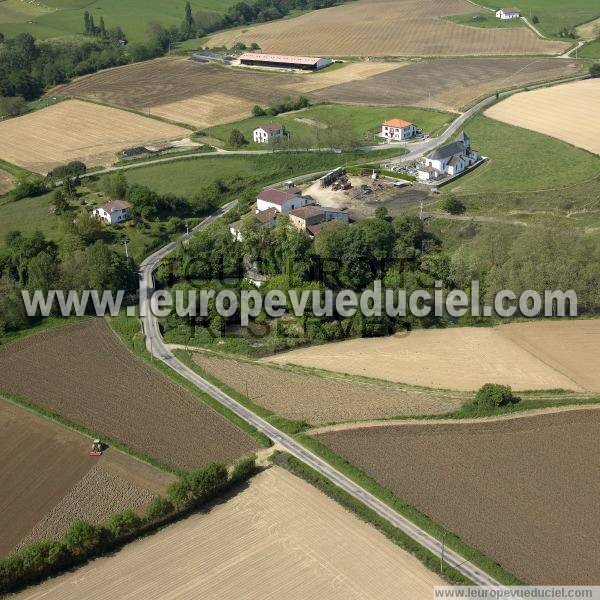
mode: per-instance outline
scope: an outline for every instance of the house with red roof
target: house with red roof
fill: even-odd
[[[267,143],[273,139],[283,137],[285,136],[285,132],[284,127],[279,123],[273,122],[258,127],[253,130],[253,140],[257,143]]]
[[[273,208],[278,212],[283,214],[287,214],[296,209],[314,203],[312,198],[306,196],[302,196],[301,190],[297,188],[293,188],[282,190],[272,188],[268,188],[261,191],[257,197],[256,212],[258,214],[263,211]]]
[[[418,133],[417,127],[412,123],[402,119],[394,118],[384,122],[382,125],[380,136],[385,138],[390,141],[400,141],[412,138]]]

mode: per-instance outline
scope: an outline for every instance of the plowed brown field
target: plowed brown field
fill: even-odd
[[[597,559],[597,533],[600,528],[600,510],[598,506],[600,461],[600,410],[583,410],[527,417],[486,423],[437,425],[433,423],[332,432],[319,435],[317,439],[357,466],[395,494],[498,562],[509,571],[528,583],[566,585],[596,584],[600,579],[600,563]]]
[[[161,493],[174,477],[111,448],[101,458],[90,457],[91,441],[84,436],[8,402],[0,398],[0,516],[0,557],[7,555],[22,545],[43,539],[62,536],[73,521],[78,518],[93,522],[100,522],[123,508],[142,509],[154,495]]]
[[[189,130],[128,112],[77,100],[68,100],[25,115],[0,122],[0,158],[34,172],[45,174],[57,166],[73,160],[82,160],[87,166],[109,165],[116,161],[115,153],[127,147],[173,139],[189,134]]]
[[[240,393],[247,394],[255,403],[289,419],[306,421],[313,424],[354,420],[362,420],[413,415],[438,414],[450,412],[459,408],[463,399],[457,395],[426,392],[391,384],[361,381],[341,376],[319,376],[222,358],[202,353],[194,353],[194,361],[205,371]]]
[[[195,600],[199,598],[227,600],[259,600],[272,599],[301,600],[321,598],[329,600],[380,600],[385,597],[400,600],[430,600],[435,585],[442,585],[440,578],[429,571],[411,555],[398,548],[377,531],[354,516],[310,485],[276,466],[252,478],[245,489],[225,503],[216,506],[206,514],[198,514],[166,528],[152,536],[130,544],[113,556],[99,559],[77,570],[20,593],[16,598],[55,600],[126,598],[130,600]]]
[[[262,360],[282,364],[293,364],[429,387],[465,390],[475,390],[485,383],[500,383],[509,385],[518,390],[559,388],[600,392],[600,371],[597,367],[597,358],[600,354],[600,319],[577,320],[510,324],[492,328],[456,328],[440,330],[416,330],[407,335],[397,335],[384,338],[358,339],[295,350],[270,357]]]
[[[482,28],[459,25],[440,19],[444,16],[472,13],[474,9],[471,3],[460,0],[360,0],[331,8],[311,12],[295,18],[219,33],[211,37],[210,45],[231,47],[238,42],[257,42],[264,52],[305,55],[344,56],[425,56],[555,54],[568,47],[567,43],[540,39],[526,27],[504,28]]]
[[[38,405],[53,411],[100,434],[112,437],[165,463],[183,469],[197,468],[215,460],[229,463],[256,448],[255,441],[197,398],[132,355],[103,319],[93,319],[32,336],[0,348],[0,389],[21,396]]]

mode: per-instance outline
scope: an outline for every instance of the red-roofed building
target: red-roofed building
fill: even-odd
[[[274,138],[285,137],[285,132],[284,127],[280,123],[274,122],[257,127],[253,132],[253,138],[254,142],[261,143],[267,143]]]
[[[496,17],[503,20],[512,19],[516,19],[520,17],[520,12],[518,8],[512,7],[506,8],[501,8],[496,11]]]
[[[301,190],[297,188],[293,188],[285,190],[280,190],[273,188],[268,188],[261,191],[257,198],[257,213],[273,208],[279,213],[286,214],[296,209],[313,203],[312,198],[302,196]]]
[[[296,56],[262,53],[245,53],[240,56],[240,61],[241,65],[268,67],[292,69],[311,70],[319,70],[329,65],[333,62],[329,59],[317,57]]]
[[[385,138],[391,141],[400,141],[414,137],[418,132],[417,126],[405,120],[395,118],[386,121],[383,123],[380,135]]]

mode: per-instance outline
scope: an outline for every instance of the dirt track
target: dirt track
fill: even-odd
[[[121,598],[148,600],[195,599],[246,600],[323,598],[329,600],[369,599],[430,600],[433,585],[441,585],[439,578],[427,570],[413,557],[396,547],[373,528],[358,519],[308,484],[276,466],[253,478],[246,489],[225,503],[218,505],[207,514],[198,514],[126,547],[113,557],[99,559],[82,568],[19,594],[16,598],[54,600]]]
[[[256,448],[255,441],[197,398],[154,370],[132,354],[102,319],[93,319],[39,334],[0,348],[0,389],[16,394],[101,434],[114,438],[167,464],[184,469],[197,468],[215,460],[229,463]]]
[[[0,398],[0,532],[0,558],[23,544],[54,536],[61,536],[76,517],[98,523],[122,508],[142,509],[153,496],[163,491],[174,477],[110,448],[101,458],[94,458],[87,455],[92,444],[88,438],[8,402]]]
[[[596,584],[600,578],[600,564],[597,559],[597,533],[600,527],[600,510],[598,505],[600,461],[600,410],[582,410],[489,423],[436,425],[432,424],[362,429],[321,434],[317,439],[376,479],[395,494],[491,557],[526,582],[541,584]]]
[[[600,352],[600,319],[509,324],[491,328],[456,328],[441,330],[416,330],[406,335],[397,335],[384,338],[358,339],[295,350],[270,357],[263,360],[280,364],[293,364],[429,387],[462,390],[475,390],[485,383],[501,383],[510,385],[516,390],[561,388],[575,390],[600,391],[600,372],[595,365]]]
[[[589,79],[513,95],[485,111],[486,116],[504,122],[536,131],[559,139],[597,154],[600,154],[600,119],[598,113],[600,102],[600,79]]]
[[[237,42],[257,42],[264,52],[291,54],[305,54],[329,56],[444,56],[479,55],[556,54],[569,47],[567,43],[540,39],[526,27],[504,28],[482,28],[459,25],[440,19],[444,16],[473,13],[474,5],[463,0],[360,0],[335,7],[307,13],[299,17],[219,33],[211,37],[210,45],[231,47]]]

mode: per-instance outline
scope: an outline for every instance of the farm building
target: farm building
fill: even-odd
[[[392,141],[399,141],[412,138],[417,135],[418,131],[415,125],[405,120],[395,118],[385,121],[382,125],[380,136]]]
[[[503,20],[510,19],[515,19],[520,17],[520,13],[518,9],[513,7],[509,8],[501,8],[495,12],[496,17]]]
[[[308,205],[292,211],[289,214],[292,225],[301,231],[307,231],[312,226],[327,222],[334,220],[345,222],[349,222],[349,215],[345,210],[334,208],[325,207],[318,205]]]
[[[446,145],[439,148],[424,159],[424,164],[419,167],[418,172],[418,180],[427,181],[444,176],[454,176],[460,174],[479,161],[481,157],[478,153],[471,148],[470,140],[467,134],[462,132],[457,141]]]
[[[271,228],[276,224],[276,219],[280,213],[274,208],[269,208],[269,209],[258,212],[254,215],[255,217],[262,226],[266,228]],[[240,231],[242,221],[238,220],[230,224],[230,232],[236,241],[244,241]]]
[[[261,143],[268,143],[272,139],[282,137],[284,137],[285,133],[283,126],[280,123],[274,122],[265,125],[257,127],[253,132],[253,138],[254,142]]]
[[[130,210],[132,206],[129,202],[121,200],[117,200],[95,207],[92,211],[94,215],[112,225],[113,224],[122,222],[128,220],[130,217]]]
[[[245,53],[240,56],[240,62],[242,65],[292,69],[309,70],[316,71],[330,65],[332,61],[326,58],[285,55],[254,53]]]
[[[259,193],[257,199],[256,214],[269,209],[275,209],[278,213],[286,214],[296,209],[313,203],[312,198],[303,196],[301,190],[297,188],[291,188],[287,190],[279,190],[272,188],[268,188]]]

